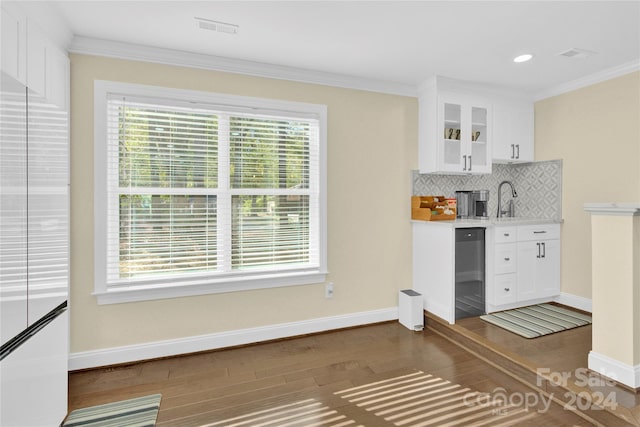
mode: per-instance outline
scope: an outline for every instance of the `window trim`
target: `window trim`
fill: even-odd
[[[162,87],[100,80],[95,80],[94,85],[94,273],[94,293],[99,305],[189,296],[322,283],[326,280],[327,270],[327,198],[326,194],[327,176],[326,170],[327,110],[326,105],[277,100],[190,90],[166,88]],[[107,96],[113,93],[159,99],[175,100],[179,103],[187,100],[206,104],[229,107],[239,111],[251,111],[255,109],[278,111],[289,116],[305,118],[312,117],[319,120],[319,236],[319,267],[292,271],[281,270],[273,273],[251,273],[241,276],[195,277],[191,280],[181,280],[180,284],[159,283],[154,287],[144,286],[140,287],[130,286],[126,288],[108,288],[106,279],[107,257],[107,133]]]

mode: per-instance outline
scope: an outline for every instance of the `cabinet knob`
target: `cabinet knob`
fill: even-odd
[[[506,237],[509,237],[510,235],[510,233],[504,233],[505,238]]]
[[[506,261],[510,261],[510,258],[509,257],[505,257],[504,260]]]
[[[510,288],[504,288],[505,291],[508,292],[510,291]]]

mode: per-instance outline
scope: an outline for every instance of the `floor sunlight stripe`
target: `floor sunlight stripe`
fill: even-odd
[[[396,386],[402,384],[409,384],[423,381],[428,378],[428,382],[437,381],[441,379],[434,378],[430,375],[426,375],[426,376],[404,380],[367,389],[345,395],[340,397],[349,398],[359,395],[375,391],[388,389]]]
[[[379,391],[375,393],[370,393],[365,396],[355,398],[351,398],[344,396],[342,397],[348,398],[350,402],[355,402],[377,396],[380,396],[391,393],[401,390],[405,390],[413,388],[425,384],[429,384],[435,382],[442,383],[442,379],[437,378],[425,381],[414,384],[411,384],[384,390],[385,391]],[[435,385],[430,385],[429,387],[437,386]]]
[[[337,411],[328,409],[330,408],[325,406],[323,407],[299,413],[295,413],[290,415],[280,416],[279,418],[267,420],[262,423],[255,423],[256,419],[251,425],[251,427],[262,427],[272,425],[275,427],[281,426],[282,422],[290,420],[300,418],[298,417],[313,414],[314,414],[316,420],[319,416],[332,415],[337,413]],[[320,411],[324,411],[325,412],[317,413]],[[280,414],[276,414],[275,416]]]
[[[418,415],[399,421],[395,422],[396,425],[401,426],[411,422],[422,420],[426,417],[431,417],[451,410],[468,406],[464,401],[460,402],[462,399],[460,398],[456,398],[452,399],[445,401],[425,407],[425,409],[428,409],[439,406],[446,403],[451,404],[441,408],[431,410],[426,412],[422,412]],[[451,416],[450,414],[443,417],[446,418]],[[455,402],[461,403],[453,404]]]
[[[425,373],[421,371],[417,371],[417,372],[397,377],[387,379],[363,385],[350,388],[333,393],[338,394],[346,393],[351,391],[369,387],[380,384],[396,381],[399,379],[405,378],[418,375],[422,375]]]
[[[419,393],[416,395],[407,397],[367,408],[370,411],[377,411],[378,409],[385,408],[392,405],[392,409],[386,409],[383,411],[376,412],[376,415],[382,415],[425,403],[438,399],[442,399],[442,397],[457,393],[462,393],[470,390],[467,388],[462,388],[457,383],[449,386],[435,390],[429,391],[425,393]],[[460,389],[454,392],[442,395],[442,394],[432,397],[433,394],[445,392],[454,389]],[[411,402],[409,403],[401,404],[404,402]]]
[[[358,403],[357,406],[366,406],[371,404],[389,400],[399,396],[404,396],[420,391],[428,390],[438,386],[436,385],[430,385],[406,391],[394,394],[394,395],[384,397],[380,397],[369,401]],[[445,385],[450,384],[447,382],[441,385]]]
[[[322,404],[314,399],[307,399],[302,401],[296,402],[267,409],[253,412],[221,421],[216,422],[208,424],[201,427],[212,427],[220,425],[224,425],[226,427],[231,427],[231,425],[225,423],[236,421],[243,419],[250,418],[260,415],[268,413],[281,411],[287,408],[308,404],[310,402],[315,402],[314,405],[318,405]]]
[[[454,398],[448,399],[446,398],[451,396],[451,395],[463,393],[465,390],[461,390],[454,393],[451,393],[445,396],[437,396],[426,399],[418,403],[421,405],[432,402],[430,405],[422,406],[404,412],[399,414],[392,415],[384,418],[388,420],[392,420],[419,412],[423,411],[430,408],[439,406],[443,404],[452,402],[461,399],[457,396]],[[477,395],[474,392],[473,395]],[[464,395],[467,396],[467,394]]]

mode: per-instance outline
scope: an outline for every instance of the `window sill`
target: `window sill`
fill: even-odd
[[[312,271],[308,272],[249,279],[245,278],[204,283],[195,283],[154,287],[113,289],[105,292],[96,291],[92,294],[97,298],[98,305],[102,305],[146,301],[173,298],[222,293],[271,288],[302,285],[324,283],[326,279],[327,272]]]

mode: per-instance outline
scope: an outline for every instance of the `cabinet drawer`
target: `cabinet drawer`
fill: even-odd
[[[512,273],[516,272],[517,243],[506,243],[495,245],[495,249],[494,270],[495,274]]]
[[[495,243],[512,243],[516,242],[517,238],[517,229],[514,225],[514,227],[496,227],[494,231]]]
[[[518,241],[531,241],[535,240],[560,239],[560,224],[542,224],[540,225],[525,225],[519,226],[517,231],[518,237]]]
[[[516,302],[516,282],[517,278],[515,273],[511,273],[509,274],[502,274],[494,276],[494,305],[499,306]]]

